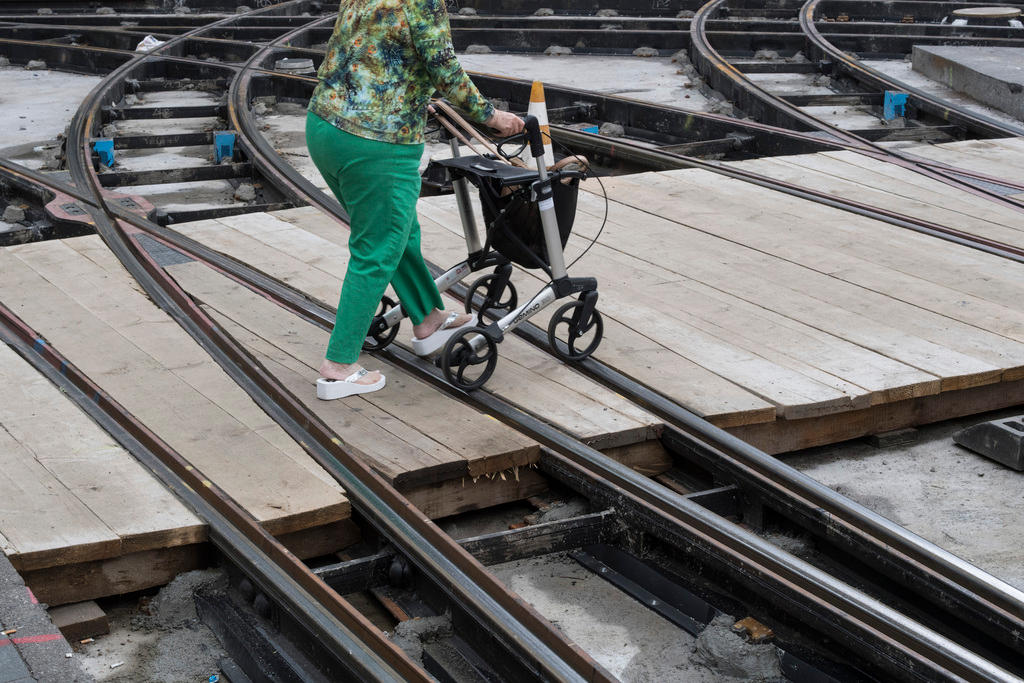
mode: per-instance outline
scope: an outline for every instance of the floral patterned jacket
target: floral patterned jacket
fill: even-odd
[[[328,43],[326,57],[319,70],[320,81],[310,101],[309,110],[340,129],[362,137],[393,143],[414,144],[422,142],[427,104],[435,89],[479,123],[490,117],[495,109],[480,93],[460,65],[454,53],[444,0],[342,0],[333,33]]]

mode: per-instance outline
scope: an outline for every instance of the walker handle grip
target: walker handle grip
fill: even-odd
[[[545,154],[543,137],[541,133],[538,119],[532,115],[527,115],[523,118],[528,137],[531,153],[534,158],[542,157]]]

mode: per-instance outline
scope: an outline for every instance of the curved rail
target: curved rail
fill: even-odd
[[[941,637],[916,625],[862,595],[819,575],[813,567],[805,566],[754,537],[738,536],[719,519],[706,518],[707,511],[691,509],[658,485],[582,446],[576,441],[490,395],[479,392],[463,398],[474,401],[524,429],[528,429],[559,452],[562,459],[552,457],[550,467],[575,460],[577,476],[589,477],[592,486],[608,489],[609,481],[633,497],[633,505],[652,507],[684,524],[689,538],[710,553],[717,552],[745,567],[752,575],[771,576],[770,590],[793,595],[793,585],[804,586],[796,592],[822,600],[821,609],[830,610],[826,598],[838,598],[846,611],[835,612],[835,618],[848,625],[860,639],[881,635],[908,651],[899,656],[904,664],[911,662],[937,673],[941,671],[983,680],[1009,680],[1006,675]],[[295,399],[279,389],[233,340],[214,328],[173,284],[160,281],[157,269],[131,239],[137,229],[167,234],[136,218],[132,221],[114,207],[106,206],[107,216],[118,225],[103,230],[104,236],[123,260],[159,304],[168,309],[196,338],[212,340],[224,355],[217,358],[246,389],[273,414],[282,418],[297,435],[305,430],[319,437],[318,443],[330,452],[320,456],[332,472],[342,455],[321,440],[332,437],[323,425],[301,423],[310,417],[298,406],[288,404]],[[343,211],[296,173],[272,169],[286,165],[256,139],[249,153],[264,157],[260,161],[274,178],[285,178],[301,196],[318,203],[340,221],[344,220]],[[766,475],[773,467],[789,468],[759,451],[745,452],[724,431],[717,435],[712,427],[711,440],[702,447],[714,450],[717,446],[733,458],[746,457],[749,462],[740,461],[740,469],[746,468],[767,487],[773,478]],[[835,501],[805,485],[818,483],[804,477],[802,497],[811,501],[816,496],[825,501],[823,520],[841,532],[856,534],[860,528],[849,521],[850,502],[828,489]],[[73,171],[80,187],[96,192],[99,188],[87,160],[88,127],[73,128],[74,144],[69,139],[69,150],[77,150]],[[961,561],[960,572],[983,574],[974,581],[989,594],[1004,597],[1005,611],[1019,619],[1022,602],[1020,592],[1008,593],[998,581]],[[252,123],[242,77],[232,86],[232,120],[241,131],[251,131]],[[270,287],[248,268],[223,263],[219,265],[256,288],[258,281],[280,301],[287,301],[293,294],[278,283]],[[396,350],[387,357],[441,386],[445,386],[435,369]],[[666,414],[673,414],[680,431],[702,433],[708,424],[670,404],[659,406]],[[889,535],[927,559],[936,550],[899,527]],[[313,321],[328,325],[334,316],[329,308],[312,306],[305,297],[290,303],[298,313],[302,306]],[[588,362],[584,367],[615,386],[625,387],[629,384],[616,380],[612,369]],[[634,394],[655,406],[660,398],[646,387],[634,386]],[[892,657],[892,651],[875,650],[879,657]],[[249,73],[255,68],[255,55],[247,65]],[[919,629],[917,634],[903,633],[908,629]],[[756,462],[758,452],[766,462]],[[81,121],[86,124],[95,119],[88,117]],[[850,524],[851,532],[842,528]]]
[[[141,230],[125,220],[117,220],[102,193],[98,178],[92,167],[89,137],[98,128],[100,107],[114,96],[136,67],[161,58],[161,53],[210,28],[205,26],[172,39],[152,52],[137,56],[111,73],[84,101],[69,127],[67,151],[69,169],[76,185],[92,193],[92,203],[103,208],[112,221],[96,223],[103,240],[154,301],[180,323],[248,393],[292,434],[345,490],[352,504],[452,600],[462,606],[481,628],[496,635],[536,677],[554,680],[610,680],[609,675],[517,596],[508,591],[467,552],[430,522],[338,439],[336,435],[271,376],[189,298],[133,239]],[[291,0],[251,14],[300,8],[309,4],[303,0]],[[218,27],[234,20],[234,16],[212,25]]]
[[[901,82],[865,65],[838,48],[822,36],[813,19],[823,0],[807,0],[800,11],[799,18],[801,28],[812,44],[821,54],[826,55],[845,72],[858,81],[880,90],[894,90],[909,93],[911,105],[937,117],[957,124],[988,137],[1024,136],[1024,127],[997,120],[980,112],[973,111],[959,105],[938,99],[919,89]]]
[[[260,587],[332,652],[356,679],[370,681],[431,681],[430,677],[391,642],[372,624],[259,524],[257,520],[199,470],[133,416],[8,308],[0,302],[0,338],[56,385],[80,407],[110,433],[209,526],[210,540]]]
[[[722,9],[728,0],[710,0],[699,9],[691,23],[691,60],[713,87],[731,94],[731,98],[742,110],[762,112],[761,118],[774,125],[792,128],[799,131],[821,131],[856,152],[915,171],[925,176],[1024,213],[1024,203],[988,189],[984,186],[966,181],[957,176],[973,177],[977,174],[953,171],[951,167],[903,155],[900,151],[884,148],[805,112],[800,108],[760,87],[722,56],[710,42],[706,26],[711,16]],[[989,182],[1014,185],[1017,181],[1001,181],[989,178]],[[963,115],[963,121],[970,121],[969,116]],[[805,14],[801,13],[801,22],[805,22]]]
[[[1009,615],[1009,623],[1024,627],[1024,593],[856,503],[708,423],[648,388],[631,381],[596,360],[588,359],[582,366],[603,383],[650,407],[680,429],[709,440],[709,446],[722,449],[736,459],[739,466],[749,468],[785,485],[795,498],[807,499],[820,510],[828,510],[830,516],[849,526],[851,532],[865,536],[865,541],[879,546],[893,545],[914,562],[927,566],[949,582],[960,587],[965,603],[970,603],[973,595],[980,595],[988,605],[975,606],[974,611],[981,612],[993,606]],[[235,121],[256,143],[260,163],[289,177],[289,183],[310,201],[342,223],[348,218],[336,201],[319,191],[305,178],[280,158],[259,134],[248,107],[248,81],[240,78],[230,95]],[[687,160],[694,165],[749,181],[763,183],[765,178],[697,160]],[[1020,261],[1024,256],[1021,249],[999,244],[988,245],[1000,255]],[[538,346],[546,347],[546,335],[538,328],[526,325],[530,337]],[[305,314],[323,324],[331,324],[333,313],[322,310],[319,319],[307,307]],[[773,189],[785,188],[791,191],[807,191],[772,180]],[[252,61],[263,59],[264,66],[273,50],[269,45],[262,57],[254,55]],[[918,225],[922,229],[944,229],[936,224]],[[1015,644],[1024,645],[1024,635],[1012,637]],[[960,233],[957,238],[966,241],[969,236]],[[889,218],[904,220],[910,218],[896,215]]]

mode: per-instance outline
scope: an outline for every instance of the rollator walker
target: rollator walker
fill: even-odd
[[[565,361],[579,361],[593,354],[603,337],[603,321],[596,307],[598,296],[596,278],[568,276],[564,251],[575,217],[578,186],[588,170],[548,170],[545,165],[543,137],[536,117],[525,116],[525,132],[503,140],[486,155],[460,155],[460,135],[456,122],[472,130],[445,102],[435,103],[435,114],[442,126],[442,136],[449,141],[452,158],[431,162],[433,172],[442,171],[445,183],[450,181],[456,198],[468,253],[467,258],[436,278],[435,283],[443,294],[472,273],[494,268],[473,282],[465,296],[466,313],[472,312],[474,301],[479,304],[478,324],[452,335],[436,360],[450,383],[467,391],[481,387],[495,371],[499,344],[508,333],[560,299],[576,296],[558,308],[546,329],[551,350]],[[372,322],[364,348],[371,351],[384,348],[396,338],[400,321],[406,316],[400,304],[385,295]],[[550,281],[521,306],[511,278],[514,263],[526,269],[540,269]],[[469,187],[471,183],[478,191],[486,227],[483,243],[476,224]],[[537,170],[515,166],[508,162],[528,147]],[[508,154],[502,148],[518,143],[516,152]],[[486,143],[474,130],[473,136]]]

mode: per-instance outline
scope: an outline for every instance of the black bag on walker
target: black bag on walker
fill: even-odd
[[[525,268],[534,269],[549,265],[539,208],[536,202],[531,201],[531,189],[529,185],[503,186],[482,178],[479,187],[482,211],[489,239],[494,249],[511,261]],[[579,177],[559,178],[556,173],[553,185],[553,198],[562,247],[564,247],[572,230],[576,211],[579,182]]]

